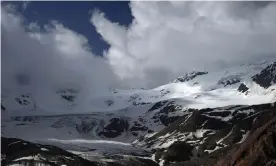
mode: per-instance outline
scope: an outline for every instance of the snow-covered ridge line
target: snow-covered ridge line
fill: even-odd
[[[151,89],[135,89],[125,90],[117,89],[109,90],[108,93],[95,97],[89,98],[89,97],[82,101],[81,96],[82,91],[79,89],[61,88],[52,93],[49,99],[45,100],[39,96],[41,94],[30,94],[27,87],[24,91],[25,86],[19,91],[11,89],[3,89],[1,106],[2,110],[8,109],[10,113],[14,112],[15,115],[23,111],[27,115],[39,115],[39,111],[41,115],[76,114],[75,112],[87,114],[93,112],[111,112],[116,110],[131,109],[134,107],[153,104],[161,101],[175,99],[181,99],[185,108],[197,108],[216,107],[229,105],[246,104],[259,104],[269,102],[273,102],[276,98],[275,92],[273,92],[276,88],[275,82],[276,78],[276,63],[266,61],[265,63],[258,63],[249,65],[237,66],[219,71],[213,71],[195,72],[187,73],[184,80],[173,82]]]

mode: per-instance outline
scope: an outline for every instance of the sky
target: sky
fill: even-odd
[[[184,74],[191,71],[197,71],[220,70],[224,67],[257,61],[269,57],[276,57],[276,2],[181,2],[177,1],[159,2],[148,2],[136,1],[134,2],[26,2],[1,3],[1,59],[2,89],[23,89],[43,94],[63,86],[76,87],[93,95],[103,94],[107,88],[131,88],[135,87],[152,88],[167,83]]]
[[[31,2],[25,1],[19,1],[15,2],[9,2],[16,5],[17,11],[22,13],[25,18],[27,23],[35,22],[41,25],[49,23],[52,20],[56,20],[65,26],[71,29],[80,34],[84,35],[88,40],[89,45],[95,55],[102,55],[103,51],[109,47],[107,43],[103,41],[100,35],[96,31],[94,26],[88,21],[91,16],[90,12],[97,9],[102,11],[106,13],[106,17],[112,21],[120,23],[122,25],[126,26],[130,25],[132,21],[132,17],[131,12],[129,6],[128,7],[129,2],[125,1],[109,1],[111,2],[105,1],[100,2],[98,1],[84,1],[80,3],[76,1],[70,1],[66,2],[58,1],[41,1],[43,2],[35,1]]]

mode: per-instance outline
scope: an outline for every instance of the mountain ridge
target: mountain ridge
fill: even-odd
[[[276,87],[275,81],[276,77],[276,62],[268,62],[230,68],[229,70],[210,72],[212,71],[191,72],[167,84],[151,89],[133,89],[129,90],[111,89],[105,94],[82,101],[83,96],[81,87],[74,89],[67,86],[53,91],[52,96],[49,101],[26,90],[14,91],[5,89],[1,95],[2,131],[3,136],[23,139],[34,143],[51,144],[69,150],[82,151],[83,155],[93,147],[93,142],[90,146],[89,141],[96,142],[100,140],[112,142],[119,145],[123,143],[154,153],[153,160],[162,165],[185,162],[193,163],[193,157],[205,157],[241,143],[247,138],[255,119],[265,109],[275,109],[276,95],[275,91]],[[184,146],[187,161],[183,161],[174,153]],[[175,129],[176,132],[167,132]]]

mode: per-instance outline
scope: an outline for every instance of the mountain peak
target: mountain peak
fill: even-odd
[[[208,72],[196,71],[192,71],[194,72],[187,73],[183,76],[179,77],[175,80],[173,81],[174,83],[181,82],[186,82],[192,80],[196,77],[202,75],[208,74]]]
[[[276,62],[272,63],[272,64],[268,66],[259,73],[253,76],[252,79],[254,81],[262,87],[266,88],[266,89],[270,86],[276,83]]]

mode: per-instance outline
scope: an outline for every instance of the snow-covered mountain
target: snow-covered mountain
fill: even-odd
[[[156,103],[160,101],[175,99],[180,99],[187,102],[183,103],[184,108],[199,108],[214,107],[237,104],[258,104],[270,102],[274,99],[275,79],[276,62],[269,60],[253,64],[241,65],[228,68],[223,68],[219,71],[196,71],[188,73],[167,84],[151,89],[132,89],[128,90],[116,89],[109,89],[107,92],[97,96],[91,95],[84,96],[84,90],[76,86],[70,86],[53,88],[53,91],[46,94],[33,94],[28,90],[28,86],[22,84],[21,89],[7,89],[2,86],[1,97],[2,101],[1,104],[3,110],[7,109],[7,112],[13,112],[17,115],[22,112],[25,115],[45,115],[79,113],[104,112],[119,110],[127,108]]]
[[[193,150],[193,154],[187,156],[201,155],[218,150],[231,144],[243,141],[251,128],[236,127],[246,119],[250,119],[263,110],[263,106],[249,106],[267,103],[274,103],[276,99],[276,62],[270,60],[251,64],[246,64],[222,69],[218,71],[196,71],[188,73],[167,84],[151,89],[133,89],[127,90],[111,88],[101,95],[91,97],[83,94],[83,90],[77,86],[67,86],[56,88],[51,92],[47,92],[47,96],[43,96],[31,92],[28,86],[22,84],[22,89],[7,89],[2,86],[1,107],[2,136],[20,138],[28,141],[51,144],[70,150],[85,151],[92,147],[80,145],[88,140],[97,141],[101,140],[128,143],[133,142],[134,146],[155,152],[160,156],[154,159],[158,162],[165,162],[165,151],[177,141],[186,141]],[[71,144],[77,140],[78,146]],[[250,122],[244,126],[255,124]],[[206,143],[206,139],[213,141]],[[268,104],[268,108],[274,107]],[[68,140],[70,144],[64,143]],[[230,133],[235,133],[233,137]]]
[[[40,130],[45,129],[41,137],[50,137],[65,138],[69,137],[91,139],[113,139],[119,141],[130,142],[141,136],[150,133],[159,131],[169,124],[179,116],[183,116],[189,108],[198,109],[220,107],[230,105],[248,105],[274,102],[276,99],[276,62],[268,61],[258,63],[238,66],[219,71],[192,72],[178,78],[170,83],[151,89],[133,89],[129,90],[111,89],[104,95],[88,99],[81,101],[80,88],[72,87],[60,88],[53,92],[47,101],[37,98],[36,94],[32,94],[23,89],[18,92],[8,89],[2,88],[2,100],[1,104],[2,116],[2,130],[4,135],[14,136],[19,138],[27,136],[34,138],[33,134],[26,134],[29,128]]]

